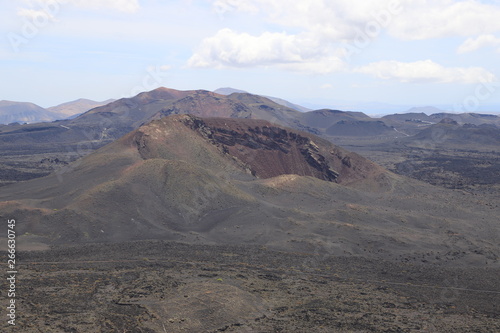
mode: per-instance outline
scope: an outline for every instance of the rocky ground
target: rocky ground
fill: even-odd
[[[342,137],[332,141],[349,150],[356,152],[395,173],[449,189],[457,189],[480,193],[495,194],[498,190],[500,175],[500,152],[497,146],[486,145],[464,146],[448,143],[438,146],[429,141],[419,145],[398,143],[386,138],[381,137],[377,139],[367,140],[360,138],[354,138]]]
[[[18,272],[17,325],[13,327],[2,322],[2,332],[275,332],[500,332],[500,296],[499,269],[461,267],[459,263],[447,267],[434,265],[408,264],[366,259],[359,257],[333,257],[300,253],[277,252],[264,247],[238,246],[194,245],[157,241],[58,248],[41,252],[19,252]]]
[[[88,154],[95,149],[99,148],[100,145],[66,145],[44,145],[44,147],[29,145],[10,145],[2,143],[0,154],[0,186],[3,186],[18,182],[46,176],[55,171],[59,171],[64,172],[64,168],[67,168],[67,165]]]

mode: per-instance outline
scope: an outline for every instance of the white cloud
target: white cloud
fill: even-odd
[[[226,28],[219,31],[215,35],[204,40],[198,53],[193,56],[190,61],[190,65],[197,67],[206,67],[214,65],[225,65],[239,67],[260,64],[271,64],[276,61],[291,62],[295,62],[300,61],[300,57],[294,49],[295,41],[295,36],[289,35],[282,33],[271,33],[267,32],[259,36],[253,36],[246,33],[238,33]]]
[[[228,28],[220,30],[214,35],[204,39],[188,63],[192,67],[231,67],[272,66],[284,69],[314,73],[327,73],[346,70],[345,43],[352,41],[374,39],[400,10],[398,6],[391,5],[395,0],[364,1],[358,0],[335,0],[329,1],[315,0],[217,0],[212,2],[214,10],[222,15],[228,15],[232,12],[249,12],[274,24],[280,25],[284,29],[291,28],[294,33],[276,32],[265,32],[258,35],[251,35],[247,33],[238,33]]]
[[[371,1],[361,0],[216,0],[211,2],[215,11],[222,15],[229,15],[233,12],[247,12],[293,33],[264,32],[259,35],[252,35],[245,33],[237,33],[229,29],[222,29],[213,36],[205,38],[189,61],[191,67],[237,67],[274,65],[284,68],[323,73],[344,70],[351,57],[345,53],[347,48],[357,53],[368,46],[384,32],[394,37],[404,40],[416,40],[457,36],[472,36],[488,32],[500,31],[500,6],[482,3],[476,0],[375,0]],[[463,78],[454,80],[469,80],[470,69],[459,75]]]
[[[447,68],[430,60],[407,63],[395,61],[386,61],[376,62],[356,69],[357,72],[369,74],[382,79],[393,79],[401,82],[432,83],[467,83],[494,82],[496,79],[494,75],[483,68],[477,67],[462,68],[458,67],[452,68]]]
[[[473,0],[454,1],[448,0],[400,0],[404,9],[401,15],[397,16],[392,24],[388,28],[389,33],[393,36],[405,40],[418,40],[456,36],[469,36],[500,31],[500,20],[497,19],[500,15],[500,6],[491,4],[482,3],[481,1]]]
[[[471,38],[467,39],[464,43],[460,45],[457,51],[459,54],[463,53],[472,52],[484,47],[500,47],[500,39],[491,34],[481,35],[476,38]]]
[[[476,0],[376,0],[369,1],[363,0],[263,0],[215,0],[212,4],[216,10],[226,13],[237,11],[257,12],[271,22],[289,27],[295,27],[316,33],[330,40],[351,39],[355,37],[359,30],[363,30],[375,23],[387,30],[390,35],[405,40],[415,40],[456,36],[471,36],[500,31],[500,5],[489,4]]]
[[[192,67],[213,67],[217,68],[228,67],[276,66],[292,70],[320,73],[326,73],[341,70],[344,66],[343,61],[327,46],[318,46],[318,41],[311,38],[306,34],[296,35],[289,35],[285,33],[276,33],[266,32],[258,36],[253,36],[246,33],[239,33],[227,28],[219,31],[213,36],[205,39],[196,52],[188,61],[188,65]]]
[[[268,21],[286,27],[300,28],[305,31],[312,32],[327,39],[339,41],[343,39],[353,39],[360,29],[365,29],[368,22],[379,21],[382,26],[386,26],[393,16],[401,12],[396,0],[378,0],[374,1],[358,0],[255,0],[217,0],[212,3],[216,11],[226,13],[233,11],[245,11],[259,14]]]

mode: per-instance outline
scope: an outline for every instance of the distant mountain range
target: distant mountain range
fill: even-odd
[[[19,123],[28,123],[47,122],[74,117],[95,107],[107,104],[114,100],[107,100],[102,102],[98,102],[87,99],[79,99],[74,101],[69,102],[45,109],[33,103],[8,101],[4,100],[0,101],[0,124]]]
[[[300,123],[304,126],[317,129],[321,132],[341,135],[363,135],[368,136],[389,131],[391,126],[396,126],[400,129],[409,130],[409,134],[415,133],[411,125],[421,126],[435,124],[446,118],[450,118],[461,124],[469,123],[474,125],[489,124],[500,126],[500,118],[494,114],[466,113],[453,113],[431,106],[410,108],[407,112],[386,115],[380,118],[374,117],[358,111],[343,111],[326,109],[314,110],[276,97],[261,95],[262,97],[286,108],[285,110],[297,110],[305,115],[294,114],[292,122],[296,124]],[[24,102],[0,101],[0,124],[50,122],[56,120],[73,119],[90,110],[116,101],[112,99],[100,102],[87,99],[80,99],[44,109],[36,104]],[[229,96],[233,94],[243,94],[255,96],[243,90],[226,87],[213,91],[218,95]],[[365,131],[361,128],[375,128],[374,124],[363,124],[371,121],[382,121],[389,128]],[[351,129],[357,131],[353,126],[352,121],[354,121],[360,129],[357,134],[352,134]],[[340,129],[338,133],[333,129],[327,130],[334,125]],[[271,120],[274,116],[263,118]],[[288,125],[286,121],[279,124]],[[123,99],[124,100],[134,100],[134,98]],[[101,108],[97,113],[103,112]],[[162,97],[158,100],[166,100]],[[111,105],[112,109],[116,104]],[[336,125],[340,121],[344,122]],[[233,96],[233,100],[237,98]]]
[[[249,118],[266,120],[274,124],[308,132],[319,135],[331,140],[336,137],[349,136],[372,137],[376,136],[393,137],[405,137],[413,135],[448,118],[454,120],[460,125],[468,124],[477,125],[489,125],[500,127],[500,116],[468,113],[461,114],[441,113],[427,115],[423,113],[412,113],[388,115],[381,118],[373,118],[361,112],[344,111],[327,109],[304,112],[275,102],[267,97],[245,93],[234,92],[228,95],[202,90],[182,91],[165,88],[159,88],[149,92],[144,92],[134,97],[121,99],[92,109],[72,119],[60,120],[54,122],[36,123],[20,126],[0,126],[0,144],[8,145],[12,144],[49,145],[54,149],[54,143],[67,145],[88,142],[93,148],[97,148],[116,139],[149,122],[169,115],[186,114],[202,117]],[[67,115],[87,108],[98,103],[86,100],[73,101],[51,109]],[[48,112],[31,104],[32,112],[42,114]],[[226,88],[222,92],[226,94],[234,90]],[[8,103],[4,102],[5,107],[9,107]]]

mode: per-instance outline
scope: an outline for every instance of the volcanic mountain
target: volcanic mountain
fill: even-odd
[[[66,244],[156,239],[213,244],[259,244],[286,250],[312,251],[324,247],[328,253],[337,255],[356,254],[389,258],[414,257],[415,253],[430,260],[438,260],[436,254],[459,250],[463,260],[494,260],[498,257],[494,245],[494,210],[477,210],[477,203],[453,193],[395,175],[358,155],[344,150],[312,134],[278,126],[262,120],[246,119],[201,118],[190,115],[175,115],[153,121],[49,176],[0,188],[0,205],[3,216],[17,216],[17,239],[21,247],[38,244]],[[457,206],[443,207],[451,199]],[[472,227],[469,221],[477,221]]]
[[[141,156],[148,159],[162,157],[160,152],[165,150],[168,144],[178,144],[173,141],[163,137],[158,131],[158,127],[171,128],[170,122],[177,120],[201,136],[225,155],[229,156],[240,166],[258,178],[269,178],[286,174],[294,174],[302,176],[310,176],[320,179],[340,183],[350,183],[383,173],[383,169],[358,155],[346,151],[321,138],[308,134],[276,126],[266,121],[252,119],[200,118],[190,116],[186,117],[162,118],[159,126],[155,123],[140,129],[134,135]],[[192,157],[188,160],[194,164],[200,164],[199,160]],[[217,168],[221,165],[213,165],[212,168]],[[172,146],[168,151],[176,149]],[[181,159],[185,160],[184,154]]]

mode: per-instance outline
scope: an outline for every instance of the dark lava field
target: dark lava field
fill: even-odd
[[[357,256],[346,257],[274,251],[265,247],[249,246],[207,246],[159,241],[144,241],[127,243],[58,248],[42,252],[26,252],[19,255],[19,273],[18,322],[14,330],[3,324],[4,331],[34,332],[396,332],[498,332],[500,328],[499,310],[500,298],[499,269],[397,263],[380,260],[370,260]]]

